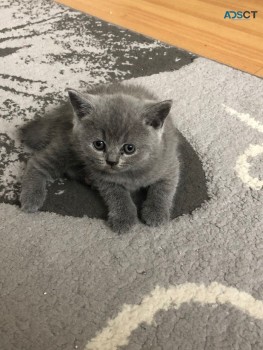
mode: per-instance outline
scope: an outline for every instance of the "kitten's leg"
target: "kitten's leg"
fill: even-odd
[[[48,149],[34,155],[28,162],[22,183],[22,188],[20,196],[21,208],[23,211],[30,212],[34,212],[41,208],[43,204],[46,197],[46,188],[47,182],[55,179],[59,177],[63,172],[66,165],[66,155],[53,149],[48,151]]]
[[[173,199],[177,188],[178,180],[174,181],[168,180],[161,180],[157,182],[149,187],[146,200],[143,205],[141,216],[143,221],[150,226],[159,226],[168,222],[170,218],[170,213],[173,203]]]
[[[112,230],[116,232],[121,233],[126,232],[130,230],[132,226],[136,224],[138,220],[137,217],[137,209],[132,199],[128,190],[121,186],[116,184],[103,182],[96,185],[101,195],[105,201],[107,206],[109,210],[108,219],[108,223]]]
[[[26,212],[34,212],[38,210],[43,204],[46,196],[46,188],[47,178],[46,174],[44,174],[35,166],[34,161],[34,157],[28,161],[28,162],[25,174],[24,175],[22,185],[22,190],[20,196],[21,209]]]

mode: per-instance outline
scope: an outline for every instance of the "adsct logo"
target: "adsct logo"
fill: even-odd
[[[224,19],[228,19],[241,20],[255,19],[258,11],[252,10],[254,11],[236,11],[230,10],[225,12]]]

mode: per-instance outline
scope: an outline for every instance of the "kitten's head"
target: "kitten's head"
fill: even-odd
[[[74,90],[68,90],[69,96],[74,113],[74,126],[73,131],[78,140],[83,158],[91,162],[94,168],[110,173],[124,172],[128,170],[142,169],[158,152],[162,138],[163,126],[172,104],[171,100],[159,102],[151,100],[144,100],[133,97],[129,95],[118,94],[108,95],[83,95]]]

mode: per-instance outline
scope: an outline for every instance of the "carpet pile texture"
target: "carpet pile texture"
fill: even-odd
[[[263,81],[258,78],[124,30],[47,1],[16,1],[1,1],[0,24],[0,151],[0,265],[0,348],[4,350],[116,350],[242,350],[263,348],[263,192]],[[166,226],[153,229],[139,223],[129,234],[119,236],[110,231],[103,219],[106,215],[105,209],[95,193],[76,183],[62,179],[50,187],[48,199],[43,211],[30,215],[20,211],[17,200],[21,175],[28,155],[17,138],[17,127],[60,101],[66,96],[64,89],[69,86],[84,89],[88,85],[121,79],[144,85],[164,99],[173,98],[172,118],[185,139],[184,156],[184,170],[175,203],[174,219]]]

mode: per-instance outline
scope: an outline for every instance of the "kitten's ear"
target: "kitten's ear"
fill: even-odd
[[[70,102],[73,108],[74,112],[79,119],[82,119],[87,116],[91,114],[94,109],[94,104],[95,100],[94,96],[90,95],[86,95],[84,96],[75,90],[71,89],[70,89],[68,90],[67,90],[69,97]]]
[[[143,117],[147,125],[151,126],[156,129],[160,129],[162,127],[166,117],[167,117],[170,111],[172,104],[172,100],[166,100],[158,103],[152,102],[153,103],[147,105],[143,112]]]

